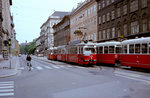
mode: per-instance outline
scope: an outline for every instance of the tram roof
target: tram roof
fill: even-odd
[[[110,41],[112,42],[108,42],[98,43],[95,45],[99,46],[112,46],[117,45],[121,45],[121,43],[116,41]]]
[[[91,42],[87,42],[87,43],[82,42],[76,45],[82,45],[80,46],[84,45],[82,46],[89,45],[96,45],[96,44]]]
[[[150,43],[150,37],[145,37],[147,38],[142,37],[144,38],[140,38],[127,40],[122,41],[121,44],[130,44],[143,43]]]
[[[52,47],[47,50],[50,50],[57,49],[57,47]]]

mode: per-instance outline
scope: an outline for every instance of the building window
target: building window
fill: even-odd
[[[125,35],[127,35],[127,24],[124,24],[123,29],[124,36]]]
[[[85,10],[85,16],[87,16],[87,10]]]
[[[150,19],[149,21],[149,31],[150,29]]]
[[[94,41],[98,40],[97,39],[96,36],[97,38],[96,33],[95,31],[94,36]]]
[[[110,4],[110,0],[108,0],[106,2],[108,6]]]
[[[141,0],[142,2],[142,8],[147,7],[147,0]]]
[[[102,38],[102,35],[100,30],[99,32],[99,40],[103,39]]]
[[[101,3],[98,4],[98,8],[100,11],[101,7]]]
[[[110,37],[110,29],[107,29],[107,39],[111,38]]]
[[[94,12],[96,12],[97,7],[95,3],[94,8]]]
[[[112,4],[115,0],[111,0]]]
[[[103,15],[103,19],[102,20],[104,24],[105,22],[105,15]]]
[[[105,1],[103,0],[102,3],[102,8],[106,7],[105,6]]]
[[[106,39],[106,32],[107,31],[103,30],[103,39]]]
[[[88,16],[90,16],[90,7],[88,10]]]
[[[135,21],[131,23],[131,34],[135,34],[139,32],[139,25],[138,21]]]
[[[113,27],[112,30],[112,38],[115,38],[115,27]]]
[[[107,13],[107,21],[110,21],[110,13]]]
[[[99,18],[99,24],[101,24],[101,15]]]
[[[127,5],[124,5],[123,8],[123,15],[126,15],[127,13]]]
[[[138,0],[135,0],[131,2],[130,7],[130,12],[134,12],[134,11],[138,10]]]
[[[143,19],[142,22],[143,28],[143,32],[148,30],[147,27],[148,27],[148,23],[147,19]]]
[[[117,11],[117,17],[120,17],[121,16],[120,12],[120,8],[118,8]]]
[[[111,15],[112,20],[115,19],[115,11],[113,11],[112,10]]]
[[[117,36],[120,37],[121,35],[121,31],[119,27],[117,34],[118,32]]]

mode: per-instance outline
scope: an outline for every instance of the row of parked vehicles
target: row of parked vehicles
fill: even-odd
[[[147,38],[137,38],[135,39],[125,40],[121,42],[112,41],[99,43],[90,43],[92,42],[83,43],[83,42],[78,44],[72,45],[67,45],[56,47],[55,47],[52,49],[50,49],[48,54],[47,58],[51,60],[56,60],[60,61],[71,62],[84,65],[93,64],[114,64],[112,65],[118,64],[122,66],[129,66],[134,67],[145,68],[150,69],[150,37],[145,37]]]

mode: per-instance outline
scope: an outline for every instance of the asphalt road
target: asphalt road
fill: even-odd
[[[32,64],[33,68],[29,72],[26,65],[25,56],[21,56],[19,60],[20,60],[20,64],[19,73],[15,76],[7,78],[4,78],[0,79],[0,98],[150,98],[150,73],[141,72],[128,70],[120,68],[116,68],[104,66],[98,67],[99,66],[93,67],[83,67],[70,64],[56,65],[46,62],[35,59],[33,59]]]

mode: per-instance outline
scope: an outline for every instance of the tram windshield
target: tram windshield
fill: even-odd
[[[95,48],[85,48],[84,51],[85,56],[86,55],[95,54],[96,53]]]

